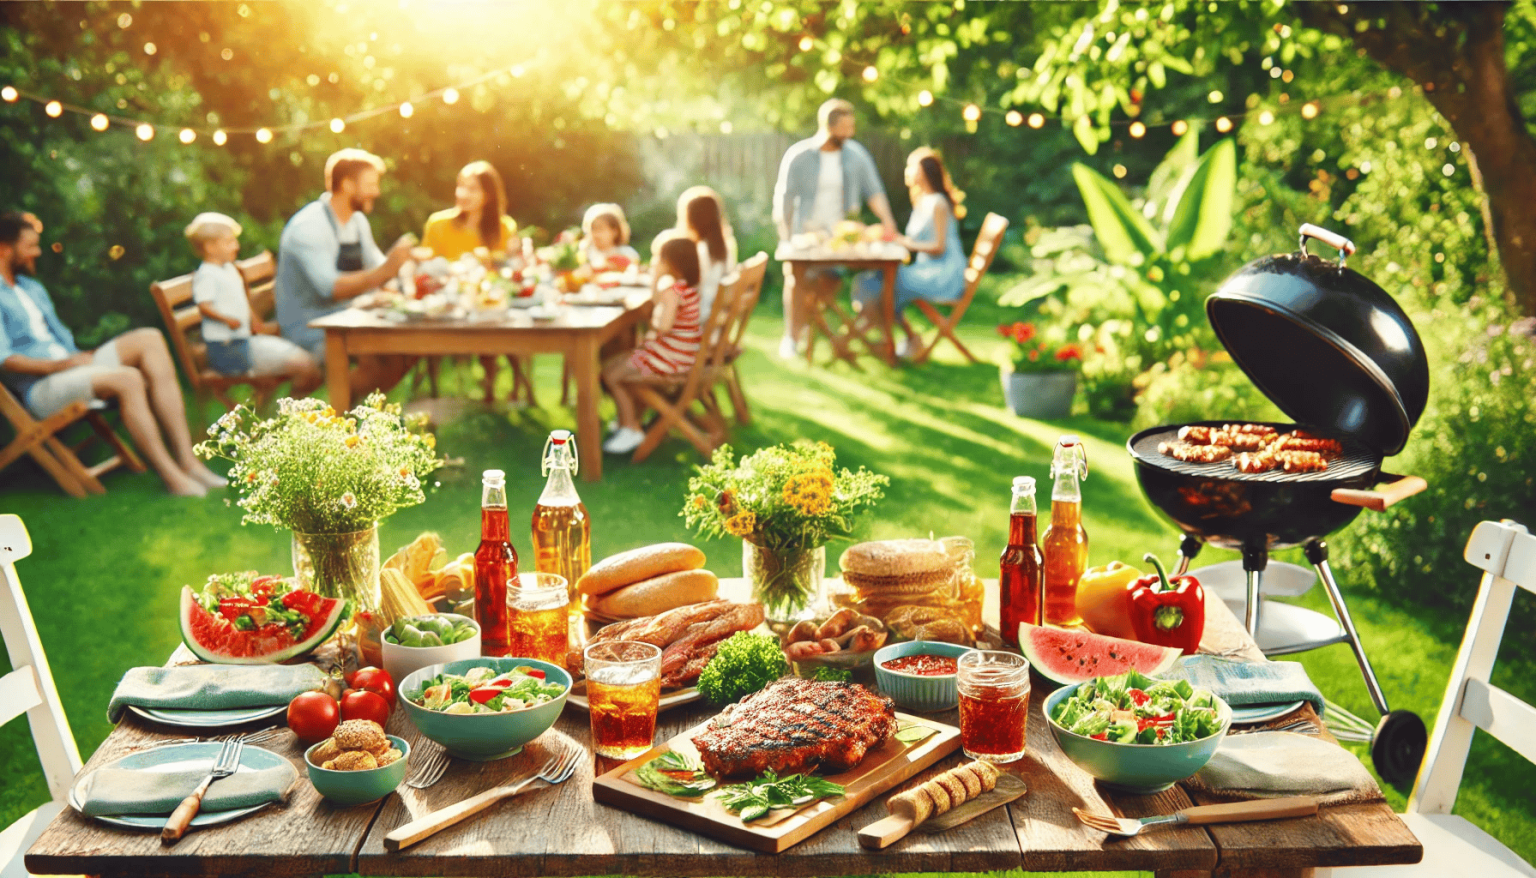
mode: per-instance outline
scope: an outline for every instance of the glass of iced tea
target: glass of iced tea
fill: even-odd
[[[510,643],[509,656],[538,659],[564,668],[569,636],[569,618],[567,610],[569,595],[566,578],[554,573],[520,573],[514,587],[508,589],[507,600],[509,613]]]
[[[643,754],[652,747],[660,693],[660,671],[662,650],[655,645],[634,641],[608,641],[589,646],[584,653],[584,668],[594,749],[597,755],[605,758],[627,760]]]
[[[1008,763],[1022,758],[1026,750],[1026,725],[1031,689],[1028,662],[1019,654],[1000,651],[972,650],[958,659],[957,682],[962,749],[967,757],[997,763]]]

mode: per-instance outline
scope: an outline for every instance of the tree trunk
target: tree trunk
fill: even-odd
[[[1448,121],[1466,149],[1474,180],[1480,179],[1485,203],[1485,221],[1489,224],[1511,295],[1525,315],[1536,315],[1536,169],[1536,138],[1532,137],[1510,88],[1503,35],[1504,4],[1495,2],[1440,3],[1436,4],[1395,2],[1384,8],[1377,4],[1351,4],[1352,17],[1335,3],[1304,3],[1293,6],[1310,26],[1348,37],[1378,63],[1420,84],[1426,97]],[[1362,17],[1371,22],[1370,28],[1358,32],[1355,25]]]

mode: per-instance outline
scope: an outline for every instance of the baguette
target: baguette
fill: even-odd
[[[715,600],[718,589],[718,578],[708,570],[685,570],[659,575],[604,594],[593,604],[593,609],[604,615],[617,618],[630,618],[654,615],[686,605]]]
[[[629,550],[606,558],[594,565],[577,582],[578,593],[585,595],[604,595],[630,585],[641,583],[664,574],[701,569],[706,561],[704,553],[696,547],[680,543],[663,543]]]
[[[975,761],[949,770],[922,784],[891,797],[887,803],[888,812],[912,818],[913,825],[920,824],[932,816],[946,812],[996,787],[999,770],[985,761]]]

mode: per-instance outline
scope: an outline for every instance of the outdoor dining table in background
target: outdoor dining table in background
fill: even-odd
[[[525,355],[556,352],[566,356],[576,388],[576,432],[583,479],[597,481],[602,473],[600,398],[601,350],[611,341],[622,338],[650,315],[652,304],[650,290],[636,287],[619,305],[562,305],[552,319],[536,319],[525,310],[513,308],[488,320],[481,316],[446,319],[395,319],[376,309],[350,308],[314,321],[308,325],[326,332],[326,380],[331,404],[339,411],[351,406],[348,372],[350,357],[367,354],[421,356],[446,355]]]
[[[852,272],[875,270],[882,272],[883,280],[879,318],[876,324],[882,334],[877,354],[889,367],[897,364],[894,335],[895,315],[895,286],[897,269],[906,262],[910,254],[898,244],[883,243],[878,253],[859,247],[851,246],[840,251],[830,250],[824,246],[809,251],[793,247],[790,242],[780,242],[773,257],[792,269],[845,268]],[[828,337],[835,356],[856,365],[856,356],[850,347],[859,337],[846,327],[829,327],[834,334],[841,329],[842,334]],[[806,302],[806,308],[821,307],[820,302]],[[813,341],[807,348],[808,359],[814,347]]]
[[[561,746],[590,750],[588,720],[584,712],[568,706],[555,726],[517,757],[485,764],[452,760],[444,779],[422,791],[403,786],[377,804],[346,808],[330,805],[301,779],[285,807],[271,807],[231,824],[194,831],[174,847],[163,847],[157,833],[124,831],[97,823],[66,808],[25,857],[29,871],[40,874],[301,876],[352,872],[378,876],[462,875],[565,876],[616,874],[690,876],[823,876],[910,872],[1150,870],[1160,876],[1305,876],[1315,867],[1418,862],[1423,848],[1385,802],[1326,806],[1317,816],[1269,822],[1163,828],[1128,839],[1111,839],[1078,823],[1070,809],[1141,818],[1213,801],[1192,797],[1180,786],[1152,796],[1120,795],[1098,785],[1068,760],[1051,737],[1040,709],[1051,686],[1036,684],[1032,696],[1027,757],[1018,764],[1029,791],[1023,798],[942,834],[914,834],[882,851],[868,851],[858,844],[856,830],[885,816],[883,797],[782,854],[759,854],[593,801],[594,760],[587,758],[566,784],[507,802],[402,851],[386,851],[383,837],[395,827],[534,770]],[[1265,659],[1224,603],[1211,601],[1202,650],[1257,661]],[[123,754],[180,735],[129,715],[88,761],[87,772]],[[716,710],[699,702],[660,714],[656,740],[665,740],[709,718]],[[415,760],[434,749],[396,709],[388,730],[411,741]],[[302,768],[303,748],[287,734],[259,746],[281,753]],[[746,580],[721,580],[721,598],[746,599]],[[1320,724],[1310,705],[1267,725],[1307,720]],[[958,752],[912,780],[924,780],[963,761]],[[996,625],[995,582],[989,582],[984,617]],[[954,724],[954,710],[933,716]],[[192,660],[183,647],[172,660]]]

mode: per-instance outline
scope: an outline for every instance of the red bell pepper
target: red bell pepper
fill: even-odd
[[[1142,577],[1131,586],[1131,620],[1138,639],[1146,643],[1181,648],[1186,655],[1197,653],[1203,632],[1205,617],[1205,595],[1197,579],[1191,576],[1177,577],[1170,581],[1157,558],[1148,552],[1143,558],[1154,566],[1155,574]]]

